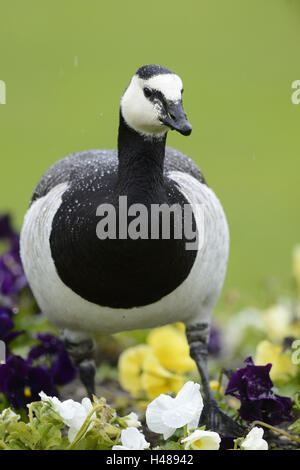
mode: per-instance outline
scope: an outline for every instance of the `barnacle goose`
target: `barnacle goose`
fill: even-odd
[[[27,277],[40,308],[53,324],[60,329],[70,355],[79,368],[81,378],[90,396],[94,391],[93,332],[112,333],[130,329],[149,328],[180,321],[185,323],[191,354],[198,366],[205,396],[204,420],[209,429],[221,430],[230,427],[234,430],[233,422],[218,409],[210,391],[206,363],[211,314],[220,294],[227,265],[229,238],[227,222],[220,202],[206,182],[198,166],[184,154],[166,146],[166,138],[169,128],[189,136],[192,128],[186,117],[182,102],[183,85],[179,76],[167,68],[157,65],[147,65],[137,69],[121,99],[118,141],[118,150],[91,150],[72,154],[55,163],[44,175],[36,187],[21,232],[21,255]],[[191,249],[187,249],[188,236],[181,230],[181,238],[175,230],[177,222],[183,222],[184,213],[169,212],[169,236],[164,236],[161,226],[167,217],[167,212],[161,212],[155,223],[148,214],[137,221],[134,216],[143,213],[141,206],[151,212],[153,206],[171,209],[175,204],[177,208],[192,207],[191,226],[201,235]],[[97,232],[102,222],[111,228],[103,236]],[[120,201],[127,204],[128,218],[124,216],[125,209],[120,207]],[[115,209],[115,218],[107,219],[110,208]],[[133,236],[128,236],[130,224],[133,224]],[[151,228],[156,228],[156,236],[152,236]]]

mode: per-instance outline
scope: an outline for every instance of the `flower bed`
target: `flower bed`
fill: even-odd
[[[245,430],[238,438],[220,435],[198,424],[204,408],[196,365],[190,357],[183,324],[177,324],[146,331],[117,334],[105,342],[101,337],[99,344],[103,361],[99,361],[97,377],[103,384],[104,393],[110,404],[103,398],[76,400],[77,393],[71,393],[65,401],[66,391],[75,390],[77,373],[56,331],[39,312],[24,275],[19,254],[19,238],[11,226],[9,216],[0,216],[0,242],[2,246],[0,254],[0,342],[5,343],[6,359],[0,366],[0,449],[56,449],[145,450],[149,449],[186,450],[226,449],[253,450],[300,448],[300,336],[299,305],[297,299],[281,299],[262,311],[248,308],[229,316],[220,316],[218,325],[212,328],[209,347],[211,387],[221,409],[242,425]],[[294,273],[300,289],[300,250],[294,249]],[[114,383],[114,394],[108,387]]]

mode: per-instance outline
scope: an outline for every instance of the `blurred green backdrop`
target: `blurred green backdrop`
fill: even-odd
[[[300,0],[171,0],[144,2],[136,0],[115,1],[79,0],[0,0],[0,79],[7,83],[7,105],[0,105],[0,150],[1,160],[0,211],[9,210],[14,215],[16,224],[20,226],[34,187],[43,172],[55,161],[69,153],[89,148],[116,147],[119,99],[130,78],[139,66],[148,63],[159,63],[171,68],[183,78],[185,90],[184,104],[194,130],[190,138],[169,133],[168,144],[188,153],[201,167],[208,181],[222,201],[228,217],[231,231],[231,254],[224,295],[239,289],[244,303],[260,304],[267,283],[272,288],[274,278],[283,292],[292,288],[291,249],[300,239],[299,197],[300,147],[299,131],[300,107],[291,103],[291,82],[300,78],[299,55],[300,33]]]

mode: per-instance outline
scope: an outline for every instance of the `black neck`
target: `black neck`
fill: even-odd
[[[118,157],[119,161],[118,174],[118,186],[119,192],[124,194],[133,193],[148,195],[153,195],[163,189],[163,170],[165,153],[166,133],[161,137],[153,137],[143,136],[128,126],[120,111],[120,119],[118,139]]]

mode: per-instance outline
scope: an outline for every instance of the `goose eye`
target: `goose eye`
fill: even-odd
[[[150,98],[148,97],[152,96],[153,93],[151,89],[147,87],[144,87],[143,90],[145,97]]]

